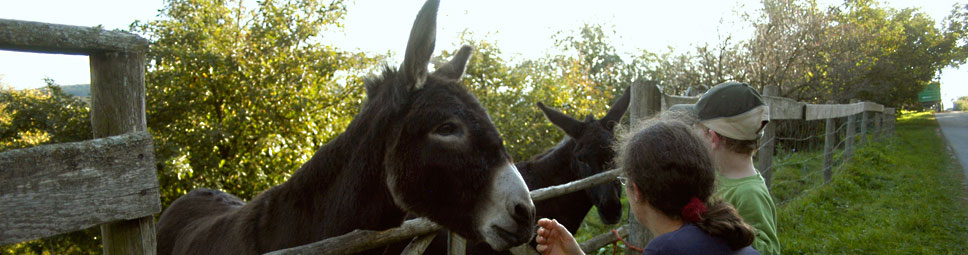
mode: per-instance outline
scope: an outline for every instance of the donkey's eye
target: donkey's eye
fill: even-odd
[[[446,123],[437,127],[434,131],[435,134],[443,136],[450,136],[459,133],[459,128],[456,124],[450,123]]]

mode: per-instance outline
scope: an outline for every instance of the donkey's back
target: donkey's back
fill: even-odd
[[[238,217],[225,217],[239,211],[245,204],[242,200],[235,196],[221,191],[203,188],[194,190],[174,201],[171,205],[161,216],[158,222],[158,254],[244,254],[244,251],[252,251],[256,249],[246,249],[241,247],[255,244],[251,242],[246,242],[244,235],[247,231],[237,228],[242,225],[237,224]],[[207,247],[208,251],[199,251],[199,247]]]

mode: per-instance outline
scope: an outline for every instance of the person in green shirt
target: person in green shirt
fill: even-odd
[[[718,172],[716,194],[732,204],[747,223],[751,224],[757,231],[756,238],[752,246],[763,254],[779,254],[781,249],[776,230],[776,207],[763,178],[753,164],[752,157],[758,147],[758,140],[765,125],[769,120],[769,108],[758,93],[746,83],[726,82],[713,87],[700,97],[695,105],[676,105],[670,108],[671,111],[684,111],[691,114],[683,121],[690,122],[689,117],[694,125],[710,145],[713,161]],[[683,117],[681,114],[663,114],[667,116]]]

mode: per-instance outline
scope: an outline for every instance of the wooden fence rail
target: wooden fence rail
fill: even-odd
[[[356,253],[379,247],[418,236],[433,234],[442,227],[423,218],[406,221],[399,227],[381,231],[367,230],[355,230],[350,233],[301,246],[265,253],[269,255],[325,254],[341,254]],[[535,202],[577,191],[610,181],[614,181],[620,173],[620,169],[613,169],[589,177],[564,184],[531,191],[530,195]]]
[[[8,244],[31,240],[39,236],[46,236],[88,228],[102,223],[137,218],[160,211],[158,183],[154,174],[155,168],[151,136],[143,131],[81,142],[56,144],[0,152],[0,220],[0,244]]]
[[[156,246],[153,214],[161,210],[152,145],[146,131],[144,79],[145,69],[145,54],[148,49],[148,41],[134,34],[95,28],[0,19],[0,50],[48,53],[89,55],[91,72],[91,118],[93,139],[136,133],[130,136],[63,145],[44,146],[26,150],[41,153],[62,160],[58,163],[51,160],[48,165],[11,165],[0,168],[0,177],[3,182],[0,209],[4,217],[0,218],[0,233],[2,242],[24,241],[75,230],[94,224],[101,224],[103,250],[104,254],[156,254]],[[18,150],[7,153],[9,162],[30,162],[37,159]],[[92,195],[94,200],[85,200],[67,193],[73,191]],[[68,208],[66,205],[84,201],[91,203]],[[31,197],[43,200],[30,203],[23,200]],[[111,142],[119,139],[124,140],[123,146]],[[41,205],[40,203],[64,203],[59,205]],[[46,173],[43,175],[28,175],[28,173]],[[58,165],[67,167],[46,169]],[[47,208],[52,211],[34,211]],[[131,151],[123,155],[124,148]],[[21,213],[34,213],[33,217]],[[79,178],[64,179],[71,176]]]

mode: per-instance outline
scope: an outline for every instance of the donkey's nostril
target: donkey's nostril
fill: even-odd
[[[527,225],[532,224],[534,220],[535,214],[533,207],[527,205],[523,203],[516,203],[513,213],[513,217],[516,222],[523,225]]]

